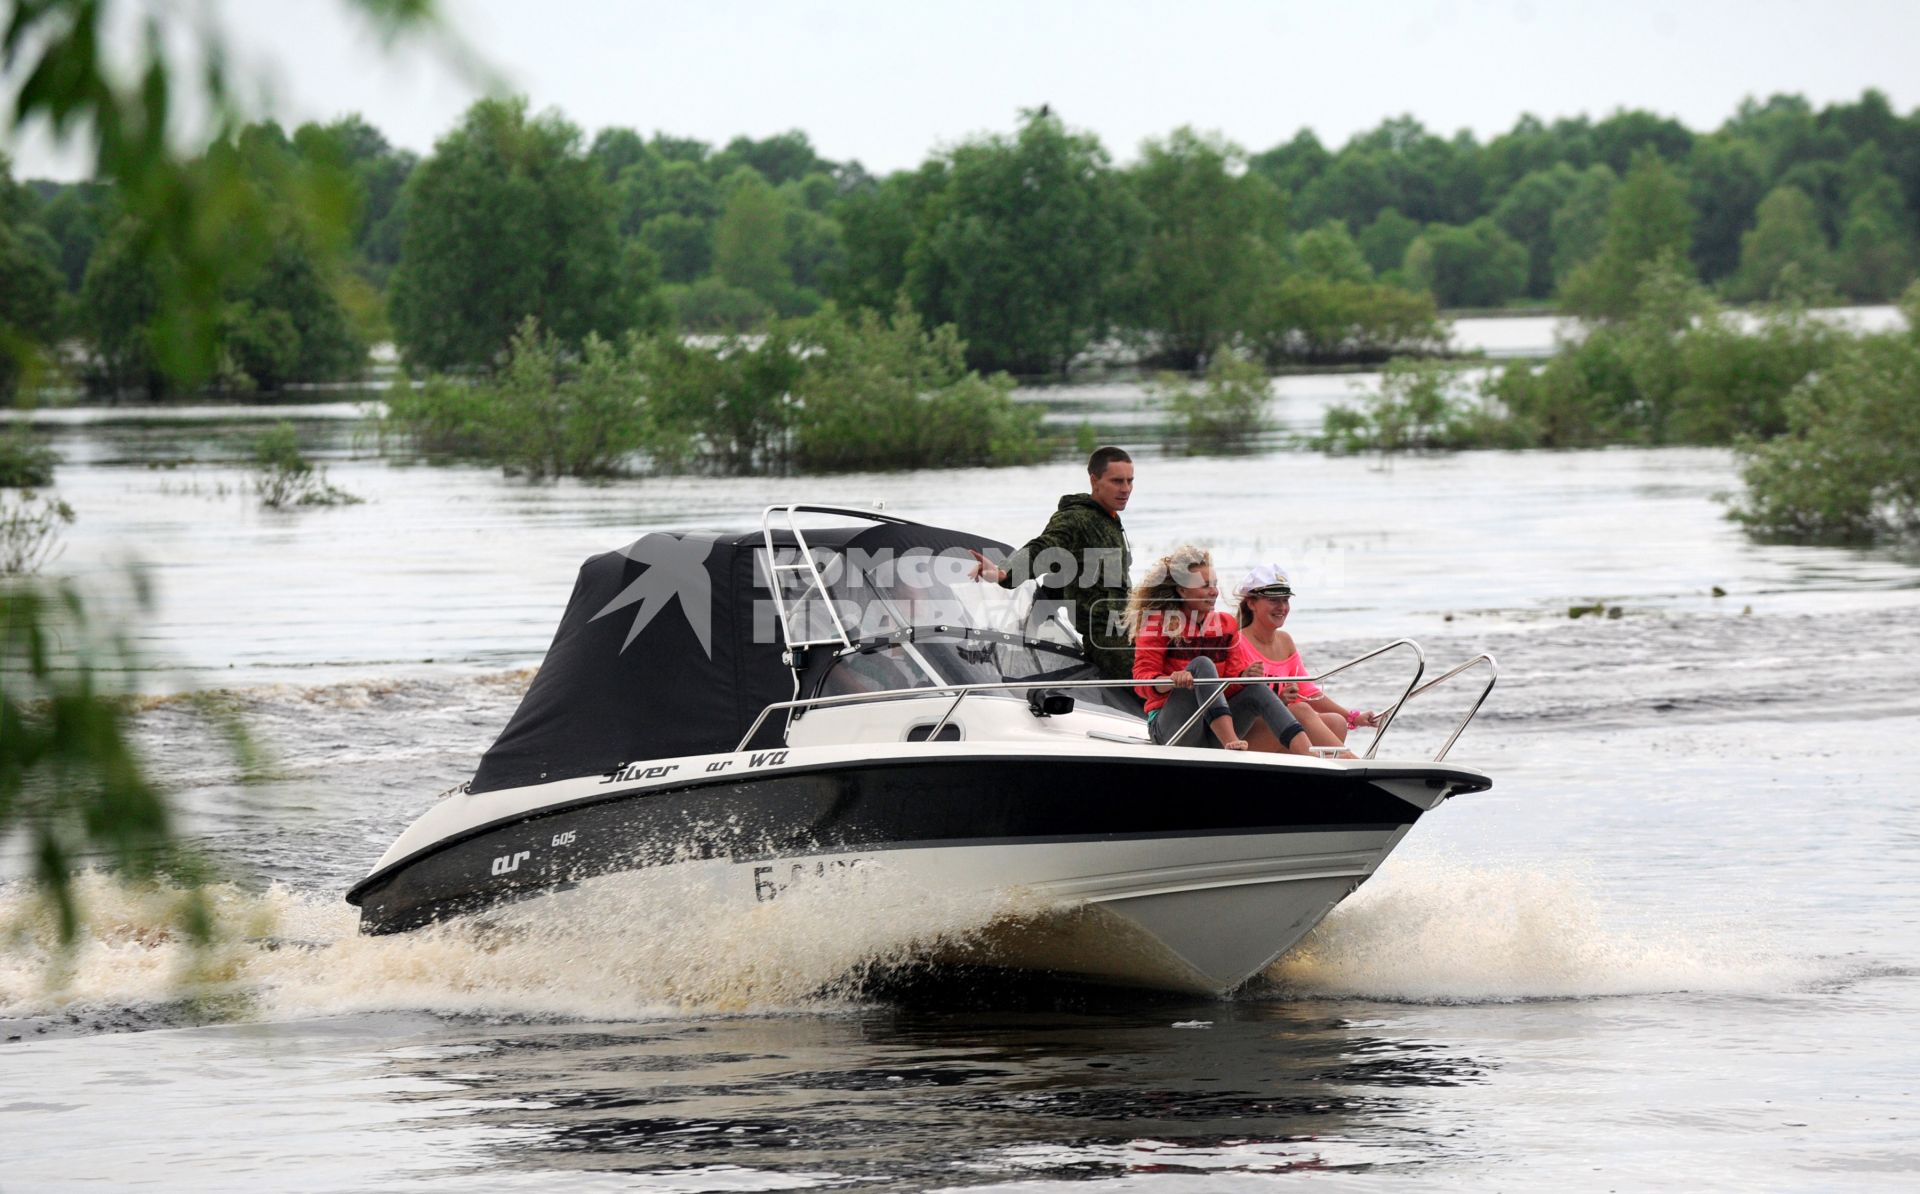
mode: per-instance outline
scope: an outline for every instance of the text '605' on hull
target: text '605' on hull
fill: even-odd
[[[1006,550],[978,537],[865,514],[857,527],[801,530],[782,506],[755,536],[653,536],[587,563],[539,677],[473,778],[423,814],[349,894],[368,933],[397,932],[536,895],[596,888],[620,876],[666,867],[702,877],[705,897],[748,910],[804,885],[851,884],[858,893],[1008,894],[1019,911],[927,948],[925,961],[978,964],[1180,991],[1223,993],[1260,972],[1375,870],[1425,810],[1490,785],[1483,773],[1436,760],[1321,759],[1151,745],[1136,706],[1094,673],[1059,620],[1011,610],[999,589],[965,581],[970,550]],[[618,603],[650,580],[706,610],[643,619]]]

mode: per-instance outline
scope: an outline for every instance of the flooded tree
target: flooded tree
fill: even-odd
[[[1113,295],[1141,224],[1141,215],[1095,136],[1069,131],[1058,115],[1031,111],[1014,138],[994,136],[960,145],[948,155],[943,184],[930,209],[930,220],[909,248],[907,287],[919,312],[933,324],[953,323],[967,344],[968,362],[976,368],[1027,374],[1060,373],[1106,327],[1112,312]]]
[[[391,316],[397,344],[411,362],[433,369],[488,367],[505,348],[522,320],[531,317],[563,341],[578,343],[590,333],[612,338],[659,317],[648,303],[652,279],[633,269],[617,231],[613,192],[586,154],[579,129],[553,113],[530,117],[525,100],[487,100],[477,102],[410,177],[406,187],[409,218],[392,284]]]

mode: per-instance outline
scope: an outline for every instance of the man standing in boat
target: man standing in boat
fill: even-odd
[[[1123,618],[1129,598],[1131,551],[1119,516],[1128,503],[1134,483],[1134,467],[1129,454],[1117,446],[1098,448],[1088,460],[1089,492],[1064,495],[1043,531],[999,566],[978,553],[973,578],[1011,588],[1038,577],[1047,597],[1064,604],[1101,676],[1111,679],[1132,679],[1132,649]]]

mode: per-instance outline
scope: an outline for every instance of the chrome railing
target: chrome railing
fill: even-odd
[[[1418,697],[1461,674],[1483,664],[1487,667],[1489,673],[1486,683],[1434,757],[1434,762],[1443,761],[1454,744],[1490,695],[1498,680],[1498,667],[1496,659],[1489,653],[1481,653],[1415,690],[1411,691],[1387,711],[1390,717],[1409,700]]]
[[[1416,661],[1415,670],[1400,700],[1390,707],[1386,722],[1377,727],[1375,737],[1365,757],[1372,758],[1393,718],[1394,712],[1409,698],[1424,672],[1425,659],[1423,650],[1413,640],[1401,639],[1339,665],[1319,675],[1308,677],[1271,677],[1265,678],[1223,677],[1216,680],[1196,681],[1196,710],[1168,741],[1181,742],[1206,712],[1210,702],[1198,700],[1197,688],[1202,683],[1214,686],[1215,694],[1228,686],[1264,683],[1270,686],[1305,683],[1316,683],[1394,650],[1405,648],[1413,651]]]
[[[982,692],[1069,691],[1077,689],[1132,688],[1141,684],[1135,680],[1029,680],[954,684],[931,684],[921,687],[788,700],[765,705],[737,745],[736,751],[745,750],[770,716],[780,712],[804,712],[813,709],[886,702],[951,694],[953,698],[926,737],[931,742],[946,727],[966,697]],[[1278,685],[1321,682],[1391,651],[1407,648],[1415,653],[1417,667],[1399,699],[1383,711],[1365,758],[1374,758],[1389,727],[1406,703],[1483,662],[1492,673],[1481,692],[1432,760],[1441,762],[1490,694],[1497,678],[1497,665],[1491,655],[1482,654],[1424,685],[1419,684],[1425,668],[1424,653],[1415,641],[1402,639],[1313,675],[1282,677],[1238,677],[1196,681],[1196,685]],[[1197,701],[1196,711],[1169,741],[1178,741],[1197,723],[1207,706]]]
[[[790,504],[766,507],[763,512],[762,531],[769,585],[780,621],[783,637],[789,650],[816,645],[852,646],[852,639],[831,598],[826,580],[802,528],[793,516],[800,513],[816,513],[869,521],[878,524],[906,524],[908,520],[876,511],[829,505]],[[816,595],[826,611],[834,632],[832,637],[794,639],[791,619],[796,612],[805,617],[806,605]],[[784,520],[784,528],[794,539],[797,559],[786,563],[780,562],[779,547],[775,541],[776,519]],[[786,573],[800,574],[807,579],[791,610],[786,600],[786,586],[781,577]]]

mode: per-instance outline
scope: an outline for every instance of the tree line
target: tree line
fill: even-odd
[[[1144,144],[1133,162],[1118,166],[1098,138],[1045,111],[1023,113],[1012,132],[977,137],[886,177],[821,157],[802,131],[724,145],[614,127],[593,135],[519,100],[483,99],[422,158],[394,146],[359,116],[293,130],[256,122],[211,147],[202,169],[255,183],[248,219],[268,233],[213,305],[219,351],[200,373],[217,386],[267,388],[357,375],[371,343],[392,339],[408,363],[426,371],[494,370],[526,317],[565,344],[647,330],[734,334],[834,307],[888,313],[903,296],[927,326],[954,325],[973,369],[1061,375],[1099,345],[1148,363],[1193,370],[1228,346],[1265,362],[1373,360],[1437,347],[1436,309],[1538,302],[1601,317],[1624,310],[1644,264],[1662,256],[1730,301],[1764,299],[1782,289],[1875,303],[1896,296],[1920,264],[1920,112],[1899,116],[1879,91],[1818,110],[1797,95],[1747,102],[1717,130],[1703,134],[1644,110],[1544,122],[1530,116],[1483,144],[1468,132],[1444,138],[1403,116],[1329,150],[1309,131],[1257,154],[1185,128]],[[159,394],[180,385],[155,322],[179,280],[111,186],[14,182],[0,160],[0,316],[10,335],[83,344],[83,376],[97,392]]]

